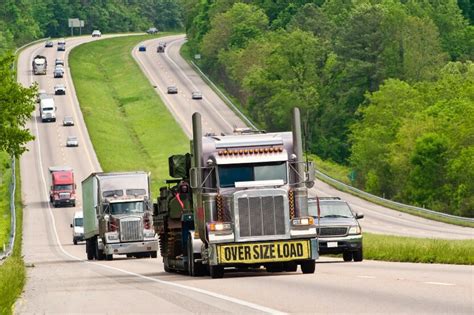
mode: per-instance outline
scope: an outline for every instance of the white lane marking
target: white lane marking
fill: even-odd
[[[377,277],[373,276],[370,276],[360,275],[356,277],[361,278],[370,279],[374,279]]]
[[[262,312],[272,314],[286,314],[286,313],[260,305],[249,302],[228,296],[222,294],[216,293],[202,289],[187,286],[171,282],[160,280],[118,268],[95,262],[86,261],[67,252],[63,247],[59,239],[58,232],[57,232],[55,219],[49,201],[48,204],[48,212],[52,222],[52,226],[57,245],[63,254],[71,259],[95,265],[107,269],[113,270],[154,282],[165,285],[167,285],[195,292],[243,306]],[[35,124],[37,136],[37,141],[36,141],[38,149],[37,151],[39,167],[38,169],[40,173],[43,184],[43,190],[44,196],[47,196],[46,201],[49,197],[46,188],[46,179],[42,170],[43,163],[41,153],[41,143],[39,135],[38,123],[35,118]]]
[[[435,282],[423,282],[426,284],[438,285],[445,286],[455,286],[455,284],[451,283]]]

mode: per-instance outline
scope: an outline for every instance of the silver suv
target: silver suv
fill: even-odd
[[[318,223],[318,197],[314,198],[309,198],[308,202],[309,214],[314,217],[317,225],[319,248],[319,254],[342,254],[344,261],[354,261],[359,262],[363,260],[362,232],[358,219],[362,219],[365,215],[355,213],[346,202],[337,197],[320,197],[319,200],[320,219]]]

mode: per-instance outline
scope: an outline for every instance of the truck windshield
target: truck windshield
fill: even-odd
[[[218,170],[220,186],[224,188],[229,187],[235,187],[235,182],[250,181],[277,180],[282,180],[285,184],[287,181],[287,171],[286,162],[271,162],[273,163],[249,164],[225,165],[219,166]]]
[[[350,218],[354,217],[349,207],[346,203],[342,202],[324,202],[320,201],[321,218],[327,217],[328,218],[333,217],[333,218],[337,217]],[[308,205],[309,215],[317,217],[317,202],[309,202]]]
[[[83,225],[83,218],[75,218],[74,221],[74,225],[80,227],[84,226]]]
[[[125,214],[140,213],[144,212],[144,205],[143,201],[139,201],[135,202],[129,202],[111,203],[110,206],[110,213],[114,215],[119,214]]]
[[[54,186],[54,190],[58,191],[61,190],[73,190],[73,185],[71,184],[66,184],[64,185],[56,185]]]

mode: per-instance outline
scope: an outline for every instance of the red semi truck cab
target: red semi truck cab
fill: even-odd
[[[75,195],[76,185],[74,181],[74,173],[72,167],[62,166],[49,167],[49,171],[51,176],[50,197],[50,201],[54,207],[69,205],[75,206],[76,197]]]

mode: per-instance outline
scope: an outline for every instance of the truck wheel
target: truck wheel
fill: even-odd
[[[352,261],[353,255],[353,253],[349,251],[345,251],[347,252],[343,252],[343,259],[345,262],[349,262]]]
[[[75,207],[76,205],[76,203],[74,202],[72,202],[72,207]]]
[[[154,251],[150,253],[150,258],[157,258],[157,251]]]
[[[113,254],[107,254],[106,253],[105,258],[107,261],[112,261],[113,259]]]
[[[355,262],[359,262],[363,261],[363,251],[361,247],[360,249],[355,252],[353,252],[353,257]]]
[[[305,274],[311,274],[315,272],[315,261],[313,260],[306,260],[308,261],[303,261],[301,264],[301,269],[304,275]]]
[[[76,245],[78,244],[76,243],[78,243],[76,239],[73,239],[73,244]]]
[[[90,239],[87,239],[86,242],[86,248],[87,258],[88,260],[92,260],[94,259],[94,255],[92,250],[91,248],[91,244]]]
[[[211,278],[215,279],[219,278],[223,278],[224,274],[224,267],[219,265],[209,265],[209,271]]]

